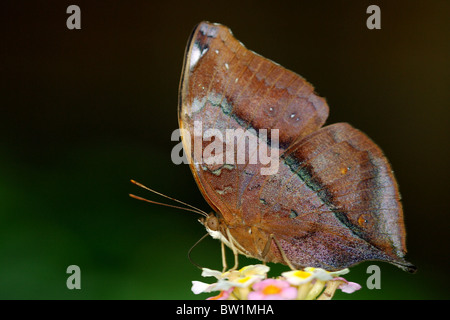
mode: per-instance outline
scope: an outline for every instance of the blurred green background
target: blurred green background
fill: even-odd
[[[408,259],[419,267],[416,275],[408,274],[395,267],[381,263],[381,290],[369,290],[365,287],[369,262],[354,267],[346,278],[362,284],[364,288],[351,295],[337,294],[336,299],[448,299],[449,269],[449,166],[450,6],[448,1],[222,1],[160,1],[78,1],[1,1],[0,11],[0,299],[205,299],[208,295],[194,296],[190,290],[192,280],[207,281],[187,258],[188,249],[205,233],[195,214],[147,204],[128,197],[130,192],[156,200],[162,200],[129,183],[129,179],[135,179],[159,191],[209,211],[209,207],[198,190],[187,165],[173,165],[169,154],[176,143],[170,140],[172,131],[178,127],[177,116],[178,85],[186,42],[194,26],[203,19],[230,26],[236,37],[249,48],[304,76],[330,104],[329,123],[346,121],[365,132],[380,145],[392,164],[402,192],[407,231]],[[192,256],[197,263],[210,268],[220,268],[220,243],[208,238],[194,249]],[[66,268],[73,263],[81,267],[81,290],[68,290]],[[66,9],[71,3],[81,7],[81,30],[68,30]],[[381,7],[381,30],[368,30],[366,9],[372,3]],[[275,275],[286,268],[273,265]]]

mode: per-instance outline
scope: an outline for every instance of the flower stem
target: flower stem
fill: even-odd
[[[336,290],[343,282],[344,281],[339,280],[335,280],[333,281],[329,281],[325,290],[317,299],[318,300],[331,300]]]
[[[306,297],[305,300],[314,300],[322,291],[324,287],[326,282],[321,280],[317,280],[313,285]]]

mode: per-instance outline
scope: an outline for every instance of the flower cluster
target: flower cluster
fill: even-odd
[[[196,294],[207,292],[220,291],[220,293],[216,296],[208,298],[208,300],[315,300],[330,300],[338,288],[346,293],[351,293],[362,288],[359,284],[352,282],[346,280],[340,276],[350,272],[346,269],[334,272],[330,272],[320,268],[306,268],[302,270],[296,270],[284,272],[278,278],[267,278],[269,267],[265,265],[250,265],[238,270],[231,270],[223,273],[219,271],[203,268],[202,276],[207,277],[215,277],[217,282],[209,284],[198,281],[192,281],[192,291]]]

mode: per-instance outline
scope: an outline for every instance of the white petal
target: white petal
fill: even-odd
[[[346,269],[338,270],[339,271],[330,272],[331,275],[335,276],[340,275],[344,275],[350,272],[350,271],[347,267]]]
[[[223,277],[222,272],[206,268],[203,268],[202,271],[202,276],[205,277],[214,277],[218,279],[222,279]]]
[[[309,272],[312,272],[306,269],[312,269],[313,275],[316,279],[323,281],[327,281],[333,279],[333,277],[330,273],[325,270],[321,268],[306,268],[305,270]]]
[[[214,284],[212,290],[210,291],[225,291],[233,287],[235,287],[235,284],[229,281],[225,280],[219,280],[218,282]]]
[[[260,264],[256,265],[251,265],[244,267],[241,269],[240,270],[242,274],[246,276],[253,275],[265,275],[269,272],[270,268],[268,266]]]
[[[198,281],[192,281],[192,287],[191,289],[194,294],[199,294],[205,292],[209,292],[211,291],[207,291],[210,286],[210,284],[205,283]]]

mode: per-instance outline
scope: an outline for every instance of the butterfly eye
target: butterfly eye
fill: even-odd
[[[206,222],[207,224],[207,226],[210,230],[217,231],[219,227],[219,223],[218,218],[213,215],[209,215]]]

